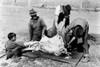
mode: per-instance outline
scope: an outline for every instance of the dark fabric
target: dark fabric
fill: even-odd
[[[16,48],[11,51],[7,51],[7,59],[14,57],[16,57],[20,56],[21,52],[21,50],[19,46],[16,47]]]
[[[84,53],[89,53],[89,48],[90,46],[87,41],[86,34],[89,29],[89,27],[88,27],[83,34],[83,43]]]
[[[12,41],[8,40],[5,45],[5,47],[6,51],[12,52],[11,51],[18,46],[18,44]]]
[[[83,28],[79,25],[78,25],[74,28],[73,33],[73,35],[77,38],[78,38],[82,37],[84,32]],[[84,34],[84,36],[85,36],[85,35]]]
[[[69,45],[72,47],[68,48],[67,48],[67,44],[65,45],[65,49],[66,47],[68,51],[69,52],[73,52],[71,51],[78,50],[76,51],[81,52],[88,53],[89,45],[87,42],[86,43],[84,39],[85,35],[85,31],[82,37],[83,41],[83,42],[78,44],[77,41],[78,39],[77,38]],[[67,34],[66,34],[65,38],[67,43],[70,41],[73,36],[73,34],[69,33]]]
[[[69,46],[66,43],[65,48],[67,48],[68,52],[71,52],[77,49],[78,52],[81,52],[79,51],[83,52],[83,47],[81,46],[83,46],[81,42],[81,44],[77,44],[77,39],[75,39],[71,44],[70,42],[70,47],[67,47]],[[71,40],[73,36],[73,35],[69,33],[70,34],[66,34],[66,38],[65,36],[66,39],[66,41],[67,43]]]
[[[22,52],[22,49],[26,48],[26,46],[15,43],[17,42],[7,41],[6,45],[5,46],[7,57],[6,59],[10,59],[9,58],[21,56]]]
[[[11,52],[7,51],[6,53],[7,57],[6,59],[8,59],[12,57],[13,57],[14,54]]]
[[[73,24],[70,24],[69,28],[66,28],[70,30],[72,29],[72,31],[76,31],[74,30],[75,26],[79,25],[82,26],[82,27],[84,30],[83,34],[81,38],[82,38],[83,42],[79,44],[79,41],[77,37],[77,41],[76,41],[77,42],[72,44],[72,45],[77,45],[77,49],[78,51],[84,51],[84,53],[88,53],[88,49],[89,49],[89,44],[87,43],[87,35],[88,35],[89,27],[88,23],[85,20],[82,19],[76,19],[75,21],[73,21]],[[72,36],[75,36],[73,35],[73,32],[72,32]],[[83,50],[81,50],[81,47]],[[80,21],[80,22],[79,22]],[[73,28],[73,29],[72,28]],[[67,30],[68,31],[68,30]]]
[[[65,29],[70,23],[70,15],[67,19],[66,17],[65,24]]]
[[[61,12],[58,16],[58,22],[57,20],[58,24],[62,21],[63,21],[64,17],[64,14]]]
[[[70,14],[71,8],[71,6],[69,5],[66,5],[62,6],[64,14],[65,16],[66,14],[66,16]]]
[[[41,51],[36,51],[32,52],[27,52],[22,54],[22,56],[28,57],[32,59],[34,59],[40,57],[41,57]]]
[[[34,34],[32,40],[35,41],[40,41],[42,37],[42,35],[38,35]]]

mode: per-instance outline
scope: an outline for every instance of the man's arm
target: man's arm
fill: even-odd
[[[71,32],[69,31],[72,30],[74,26],[71,24],[69,25],[68,25],[62,33],[62,37],[65,44],[66,45],[67,44],[65,39],[65,35],[69,33],[67,32]]]
[[[67,43],[68,47],[70,47],[70,45],[75,39],[75,37],[71,37],[73,38],[70,40],[71,41]]]
[[[31,24],[29,22],[29,30],[30,42],[32,40],[33,36],[33,29]]]
[[[42,35],[44,35],[44,31],[48,28],[47,27],[43,19],[41,19],[41,23],[43,28],[42,31]]]
[[[66,27],[65,30],[66,35],[69,31],[70,33],[70,29],[71,30],[75,27],[73,23],[72,23]]]

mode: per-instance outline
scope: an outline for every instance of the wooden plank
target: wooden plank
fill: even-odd
[[[52,54],[46,53],[39,51],[35,51],[37,52],[30,52],[29,54],[29,52],[25,54],[22,55],[30,58],[34,58],[32,59],[40,57],[42,58],[51,59],[52,60],[61,62],[70,64],[74,65],[78,62],[81,57],[82,57],[83,53],[73,53],[72,57],[71,55],[72,58],[70,59],[66,59],[63,57],[59,56],[55,56]]]

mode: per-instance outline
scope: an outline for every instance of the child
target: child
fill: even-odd
[[[8,35],[8,39],[10,39],[6,42],[5,46],[7,57],[6,59],[8,59],[13,57],[17,57],[21,56],[22,52],[22,48],[23,49],[27,47],[23,45],[20,45],[14,41],[16,41],[16,34],[12,32],[11,31]]]

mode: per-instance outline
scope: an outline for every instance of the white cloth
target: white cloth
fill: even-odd
[[[67,51],[64,47],[64,43],[62,37],[59,35],[57,35],[51,38],[46,37],[46,36],[42,38],[40,42],[42,43],[40,44],[44,47],[41,48],[50,53],[54,53],[57,57],[58,56],[62,53],[65,52],[63,53],[67,53]]]
[[[61,32],[64,27],[65,23],[65,18],[64,20],[59,23],[59,24],[56,22],[55,21],[55,25],[57,29],[57,31],[60,31]]]
[[[56,20],[55,23],[56,29],[57,27],[57,32],[62,32],[62,31],[64,28],[65,23],[65,19],[62,20],[64,21],[61,21],[58,25],[57,21],[58,19],[59,18],[54,19]],[[55,15],[58,17],[58,16],[62,11],[62,9],[61,5],[58,5],[55,10]]]
[[[55,15],[57,15],[58,16],[61,11],[62,13],[61,6],[62,5],[60,5],[56,7],[55,11]]]
[[[36,41],[28,41],[30,42],[25,42],[24,45],[26,46],[30,46],[40,42]]]
[[[26,46],[30,46],[24,50],[31,50],[36,51],[40,50],[41,46],[38,41],[28,41],[30,42],[25,42],[24,45]]]

